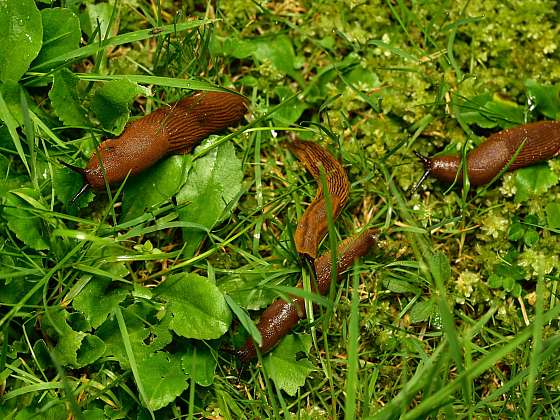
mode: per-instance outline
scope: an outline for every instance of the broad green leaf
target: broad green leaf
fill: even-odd
[[[168,200],[179,190],[180,186],[184,183],[192,165],[192,154],[187,155],[176,155],[162,160],[146,171],[128,180],[124,190],[123,202],[122,221],[128,221],[143,214],[146,210],[151,208],[156,205]]]
[[[272,115],[274,122],[279,125],[288,126],[296,122],[308,107],[304,102],[296,98],[291,100],[288,104],[282,107]],[[274,90],[281,102],[292,96],[295,93],[287,86],[280,85]]]
[[[45,226],[41,218],[25,208],[30,208],[28,203],[11,192],[6,197],[6,202],[2,212],[3,217],[7,220],[9,229],[23,242],[30,247],[36,250],[42,250],[49,248],[48,235]],[[33,195],[33,191],[28,189],[18,190]]]
[[[136,303],[122,310],[123,315],[134,355],[136,361],[141,361],[157,351],[162,349],[172,341],[169,325],[170,318],[159,319],[157,310],[152,306],[144,303]],[[97,331],[96,335],[105,342],[107,346],[105,356],[114,356],[123,368],[129,368],[129,361],[124,346],[121,333],[120,332],[116,320],[111,318],[104,322]]]
[[[403,279],[390,277],[383,280],[383,286],[389,290],[395,293],[407,293],[420,294],[421,292],[420,288]]]
[[[30,64],[37,55],[41,49],[43,33],[41,15],[33,0],[1,0],[0,5],[0,46],[0,81],[4,82],[9,80],[14,81],[18,81],[28,69]]]
[[[514,173],[515,183],[517,190],[515,199],[518,202],[526,201],[532,196],[538,195],[544,193],[551,187],[558,183],[558,177],[550,168],[547,164],[541,164],[519,169]]]
[[[539,240],[539,235],[538,233],[535,229],[531,228],[529,230],[528,228],[523,238],[525,245],[529,246],[530,247],[535,245]]]
[[[295,66],[296,58],[290,37],[286,35],[278,35],[280,36],[258,38],[251,41],[255,45],[255,49],[253,52],[254,57],[261,62],[270,61],[276,69],[285,74],[290,76],[300,83],[301,79],[301,75],[295,71]]]
[[[25,408],[17,411],[17,415],[14,416],[13,408],[11,412],[6,411],[6,416],[2,416],[0,418],[18,420],[27,420],[39,418],[51,420],[65,418],[68,414],[67,408],[62,404],[56,404],[54,399],[45,399],[49,402],[41,407]],[[0,407],[1,410],[4,407]],[[0,416],[2,413],[0,410]]]
[[[106,420],[105,411],[99,408],[93,408],[91,409],[85,410],[81,413],[83,418],[86,420]]]
[[[243,40],[234,35],[221,38],[214,33],[212,39],[210,47],[213,55],[219,55],[230,56],[234,58],[241,59],[249,57],[255,51],[255,47],[250,40]]]
[[[471,98],[465,98],[455,97],[454,102],[460,117],[466,124],[475,124],[480,127],[487,128],[499,127],[506,128],[520,124],[524,122],[525,112],[524,108],[519,106],[515,103],[504,99],[496,94],[485,93]]]
[[[81,188],[84,182],[83,177],[70,169],[58,166],[54,168],[53,180],[52,180],[56,197],[68,207],[73,206],[70,202],[73,197]],[[81,207],[85,207],[94,200],[96,194],[91,191],[88,191],[79,198],[74,205]]]
[[[73,303],[73,307],[77,310],[83,313],[86,318],[93,328],[97,328],[106,320],[108,316],[114,309],[114,307],[121,303],[130,292],[122,287],[122,283],[114,283],[110,278],[93,277],[82,290],[79,295],[74,298]]]
[[[428,260],[432,276],[436,284],[445,285],[451,276],[451,268],[448,257],[440,252],[438,252],[431,256]]]
[[[98,359],[105,353],[106,347],[105,343],[101,339],[94,335],[87,334],[82,341],[79,349],[77,355],[77,366],[86,366],[93,363]]]
[[[71,9],[57,7],[44,9],[41,12],[43,31],[43,36],[42,47],[36,59],[34,60],[33,65],[41,64],[43,62],[50,60],[79,47],[81,35],[79,19]]]
[[[494,93],[492,100],[485,104],[484,114],[490,119],[494,118],[498,127],[507,128],[522,124],[525,122],[525,108],[516,104],[516,103],[505,99]]]
[[[140,378],[144,388],[147,400],[144,402],[148,408],[155,411],[166,406],[177,398],[188,387],[187,376],[182,370],[180,357],[164,352],[158,352],[142,360],[138,365]]]
[[[66,126],[87,126],[88,122],[85,109],[82,106],[78,91],[78,84],[79,80],[69,69],[62,69],[54,73],[52,87],[48,94],[55,112]]]
[[[311,343],[304,344],[300,338],[290,334],[284,338],[281,342],[264,360],[265,367],[270,377],[274,382],[278,388],[284,390],[289,396],[295,396],[299,388],[305,384],[305,380],[314,369],[310,361],[306,358],[296,360],[296,353],[301,352],[308,353]]]
[[[520,297],[523,291],[520,284],[519,283],[515,283],[511,291],[512,295],[517,298]]]
[[[9,281],[0,280],[0,301],[4,305],[12,305],[18,303],[29,291],[34,286],[34,282],[19,278]],[[18,267],[10,267],[5,260],[0,260],[0,263],[6,264],[0,272],[1,273],[10,268],[12,268],[11,274],[16,271]],[[36,302],[42,293],[39,290],[29,302]]]
[[[217,287],[208,279],[193,273],[186,273],[171,276],[156,289],[156,294],[167,302],[166,308],[171,317],[170,328],[179,335],[189,338],[200,339],[215,339],[223,335],[228,329],[232,319],[231,313],[223,295]]]
[[[98,22],[99,24],[99,30],[96,36],[96,40],[105,38],[107,30],[114,7],[117,7],[115,3],[107,2],[102,3],[100,2],[96,4],[90,3],[86,4],[86,10],[81,14],[80,19],[84,32],[90,37],[98,28]]]
[[[510,263],[512,264],[507,264],[503,263],[497,264],[494,268],[495,274],[503,278],[511,278],[514,280],[521,280],[525,278],[525,273],[522,268],[518,266],[515,262]]]
[[[423,322],[428,320],[431,315],[433,314],[436,309],[435,303],[431,300],[423,300],[425,301],[420,301],[415,304],[412,308],[409,314],[410,316],[410,321],[413,323]]]
[[[367,89],[373,89],[381,86],[381,82],[377,74],[371,70],[361,65],[359,65],[354,67],[346,74],[344,76],[347,82],[357,85],[357,87],[363,87]]]
[[[259,287],[262,282],[267,279],[264,277],[273,275],[268,272],[260,274],[257,269],[252,272],[244,272],[241,274],[234,274],[220,279],[219,284],[219,289],[229,296],[238,304],[245,309],[256,310],[263,308],[272,302],[277,295],[273,288],[267,288]],[[272,286],[279,284],[286,276],[277,277],[278,281],[271,283]]]
[[[512,241],[517,241],[521,239],[525,233],[526,227],[525,229],[525,225],[517,221],[514,221],[510,226],[508,233],[508,239]]]
[[[487,283],[490,288],[501,288],[503,285],[503,278],[496,274],[492,274],[488,277],[488,281]]]
[[[560,84],[555,85],[555,86],[540,84],[535,81],[530,79],[525,81],[525,85],[527,88],[527,92],[530,99],[536,107],[538,111],[547,117],[555,120],[560,119]]]
[[[183,354],[181,361],[183,369],[189,376],[194,379],[197,384],[203,386],[210,386],[213,382],[214,373],[217,365],[217,361],[208,348],[200,346],[191,346]]]
[[[554,229],[560,229],[560,203],[556,202],[551,202],[545,207],[547,223],[548,227]]]
[[[22,88],[20,84],[16,82],[11,81],[7,81],[0,86],[0,91],[8,109],[12,118],[17,124],[17,126],[23,126],[23,116],[21,106],[21,98]],[[3,117],[2,120],[6,120]]]
[[[178,212],[180,220],[196,224],[211,229],[219,222],[228,216],[231,207],[239,197],[243,175],[241,162],[236,156],[234,146],[228,141],[213,149],[201,158],[195,161],[187,179],[186,183],[177,195],[177,204],[191,203],[186,207]],[[183,229],[183,238],[185,242],[184,256],[188,258],[193,255],[206,235],[199,230]]]
[[[69,326],[68,321],[70,314],[61,307],[48,307],[43,320],[42,327],[48,336],[56,339],[56,345],[52,352],[57,361],[63,366],[68,366],[80,367],[91,363],[98,359],[105,351],[105,346],[102,341],[97,338],[90,338],[86,341],[83,349],[81,349],[83,340],[90,335],[80,331],[75,331]],[[82,351],[78,359],[78,351]]]
[[[302,82],[301,75],[295,70],[296,66],[296,57],[290,37],[283,35],[279,35],[262,37],[246,40],[237,38],[235,36],[223,38],[213,37],[211,46],[213,54],[220,54],[240,59],[251,56],[262,64],[271,63],[279,72],[290,76],[299,82]]]
[[[484,116],[482,111],[487,102],[491,101],[491,94],[486,93],[470,98],[456,98],[455,101],[456,106],[462,120],[468,125],[475,124],[484,128],[491,128],[496,126],[496,122]]]
[[[504,277],[502,280],[503,288],[508,291],[511,291],[513,288],[515,284],[515,280],[513,278],[509,277]]]
[[[136,97],[141,94],[147,94],[147,91],[135,83],[125,80],[115,81],[105,82],[101,87],[96,90],[91,103],[91,108],[96,115],[104,129],[117,135],[121,133],[125,126],[129,118],[131,104]]]

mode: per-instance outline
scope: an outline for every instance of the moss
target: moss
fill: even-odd
[[[275,131],[260,131],[260,181],[255,181],[256,132],[235,139],[246,164],[246,192],[230,219],[213,232],[213,238],[235,238],[231,244],[191,268],[203,272],[209,262],[218,277],[238,268],[258,266],[265,286],[269,281],[265,267],[273,265],[296,269],[303,265],[292,248],[293,227],[317,189],[281,144],[292,136],[306,136],[339,152],[353,185],[349,204],[335,226],[341,238],[373,221],[385,234],[380,251],[364,259],[363,295],[370,294],[360,302],[360,364],[375,371],[370,384],[359,384],[361,395],[377,394],[369,402],[375,408],[390,403],[407,383],[421,360],[427,360],[446,332],[436,303],[437,293],[418,265],[417,257],[427,257],[414,243],[415,233],[404,233],[400,230],[423,226],[428,233],[418,235],[429,251],[438,250],[449,257],[453,272],[444,290],[461,335],[483,315],[495,307],[496,315],[472,341],[473,359],[483,356],[525,326],[521,302],[529,319],[534,319],[537,263],[543,257],[545,269],[546,306],[553,290],[550,278],[558,277],[560,245],[555,232],[546,231],[545,205],[560,199],[557,186],[530,201],[516,202],[515,174],[507,174],[485,192],[473,188],[468,195],[429,179],[414,196],[409,191],[424,170],[411,151],[460,153],[464,144],[470,149],[495,129],[463,124],[454,101],[496,91],[522,107],[527,102],[525,79],[554,83],[560,80],[557,15],[558,7],[554,1],[522,1],[416,2],[373,0],[318,1],[296,0],[282,1],[224,0],[216,2],[189,2],[181,7],[192,15],[210,5],[206,16],[219,18],[210,27],[189,34],[186,41],[171,37],[154,74],[187,77],[202,77],[242,91],[253,99],[254,118],[285,100],[287,92],[300,92],[303,112],[294,124],[312,128],[306,133],[278,130],[270,120],[264,123]],[[343,299],[322,338],[330,344],[330,354],[317,356],[317,365],[323,364],[304,392],[307,407],[297,407],[303,416],[340,417],[339,401],[329,401],[322,373],[328,359],[333,358],[335,388],[343,390],[347,364],[345,334],[350,302]],[[137,42],[119,51],[120,59],[107,61],[109,73],[136,73],[140,64],[152,70],[156,42]],[[512,354],[491,372],[474,380],[473,401],[480,402],[478,393],[494,390],[511,368],[527,369],[528,353]],[[264,36],[273,44],[277,34],[287,35],[294,55],[281,48],[257,60],[252,41]],[[517,219],[522,225],[528,215],[536,217],[537,242],[509,238],[509,228]],[[490,288],[487,283],[499,264],[522,271],[520,278],[508,278],[509,285]],[[227,394],[216,386],[219,401],[206,404],[208,414],[228,417]],[[260,394],[262,377],[256,374],[241,386],[256,382],[251,404],[268,403],[271,395]],[[178,249],[165,230],[152,243],[162,249]],[[121,29],[144,27],[134,12],[121,19]],[[164,22],[171,22],[176,11],[175,2],[162,2]],[[480,416],[478,404],[462,407],[458,396],[451,409],[469,410],[468,416]],[[445,384],[458,374],[450,361],[448,370],[437,371]],[[426,305],[426,316],[415,319],[409,314],[418,302]],[[503,415],[497,402],[490,401],[483,416]],[[388,289],[386,278],[399,280],[401,289]],[[398,188],[392,191],[381,169],[385,169]],[[249,224],[256,218],[263,223],[260,234]],[[261,198],[269,213],[255,213]],[[213,31],[212,47],[207,51],[204,42]],[[549,165],[560,176],[560,159]],[[528,119],[543,118],[538,113],[527,110]],[[157,250],[141,246],[137,251],[151,254]],[[197,388],[197,398],[213,394]],[[545,329],[542,336],[554,336],[553,328]],[[149,274],[154,266],[149,263],[142,266]],[[298,280],[287,275],[285,285]],[[263,410],[261,418],[277,413]],[[293,399],[285,402],[292,411]],[[139,243],[150,244],[143,236]],[[421,403],[411,399],[409,406]]]
[[[456,295],[455,299],[458,304],[464,304],[466,299],[470,299],[477,284],[481,280],[479,274],[467,271],[461,272],[456,280],[455,285],[455,289]]]

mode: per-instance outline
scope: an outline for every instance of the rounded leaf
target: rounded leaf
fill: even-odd
[[[162,285],[157,288],[158,295],[168,302],[167,309],[170,313],[172,318],[170,328],[179,335],[189,338],[200,339],[216,339],[223,335],[228,329],[232,319],[231,313],[223,295],[214,283],[205,278],[193,273],[187,273],[172,276]]]
[[[30,64],[40,51],[42,44],[43,31],[41,15],[33,0],[4,0],[0,2],[0,38],[2,41],[0,44],[0,81],[4,82],[9,80],[18,81],[27,70]]]

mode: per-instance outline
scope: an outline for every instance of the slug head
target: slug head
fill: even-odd
[[[427,177],[431,175],[435,177],[439,180],[446,183],[452,183],[457,179],[459,182],[462,178],[460,173],[458,178],[457,173],[460,167],[460,158],[457,156],[441,156],[430,158],[417,152],[413,152],[423,164],[425,171],[421,178],[411,190],[413,194],[417,190]]]
[[[84,184],[78,193],[77,192],[70,202],[75,202],[79,197],[89,189],[102,190],[105,188],[106,182],[112,185],[124,180],[128,174],[137,172],[137,166],[143,166],[150,163],[152,159],[148,158],[138,159],[134,160],[138,147],[128,147],[118,139],[110,139],[102,142],[97,150],[93,154],[90,159],[85,168],[80,168],[61,161],[62,164],[75,172],[83,176]],[[138,146],[142,142],[135,142],[134,145]]]
[[[121,163],[128,161],[121,157],[122,152],[116,139],[110,139],[102,142],[99,146],[96,152],[94,152],[84,170],[86,182],[94,189],[101,190],[105,188],[105,178],[111,185],[125,178],[128,171],[124,172],[124,177],[121,173],[121,168],[128,166]],[[104,171],[106,176],[104,178]]]
[[[112,186],[124,181],[130,175],[136,175],[150,167],[168,154],[168,146],[164,127],[162,129],[161,118],[151,120],[144,118],[130,124],[124,132],[117,138],[104,140],[92,155],[84,171],[85,181],[92,188],[98,190],[104,190],[107,183]]]

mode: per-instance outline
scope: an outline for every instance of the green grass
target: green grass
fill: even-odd
[[[64,1],[52,5],[71,8],[81,18],[84,44],[67,46],[43,62],[32,62],[21,79],[0,84],[0,411],[2,418],[379,418],[551,418],[559,416],[558,321],[560,310],[557,297],[559,268],[558,162],[505,175],[484,189],[461,185],[450,188],[429,178],[415,194],[409,192],[423,171],[412,153],[466,153],[490,133],[526,121],[559,118],[556,2],[491,1],[441,2],[368,1],[264,2],[233,0],[213,2],[111,2],[104,5]],[[59,165],[58,159],[82,166],[102,139],[118,135],[119,125],[184,96],[192,90],[221,88],[239,90],[251,100],[251,117],[239,127],[202,144],[192,155],[171,157],[110,193],[91,193],[72,206],[69,201],[82,180]],[[351,184],[350,200],[338,219],[330,222],[322,253],[366,226],[381,229],[380,246],[354,266],[326,299],[311,296],[309,266],[297,254],[293,240],[296,225],[318,188],[285,146],[294,137],[316,141],[330,149],[346,168]],[[294,292],[320,307],[271,353],[242,368],[231,352],[257,331],[250,322],[275,299]],[[204,211],[221,213],[209,226],[194,214],[189,185],[210,183],[197,197]],[[68,41],[72,30],[60,24],[63,29],[42,47]],[[107,109],[95,108],[103,85]],[[242,181],[229,184],[226,178],[240,175]],[[67,89],[51,92],[52,82]],[[41,11],[51,6],[38,2]]]

